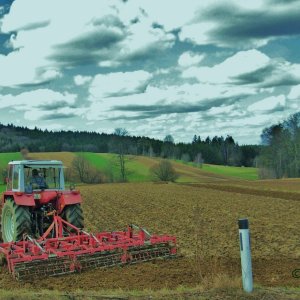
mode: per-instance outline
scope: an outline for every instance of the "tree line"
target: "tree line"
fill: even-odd
[[[264,129],[261,135],[262,145],[261,152],[257,162],[260,178],[279,178],[300,177],[300,112],[299,112],[292,115],[282,122],[273,125]]]
[[[26,127],[18,126],[11,124],[6,125],[0,124],[0,152],[17,152],[26,147],[30,152],[58,152],[62,151],[81,152],[114,153],[118,153],[121,165],[126,154],[175,159],[179,159],[188,162],[194,162],[201,166],[202,162],[214,164],[236,166],[254,166],[256,158],[260,151],[260,146],[256,145],[239,145],[232,136],[220,137],[219,136],[202,138],[196,134],[191,138],[191,142],[187,143],[180,142],[176,144],[172,135],[168,135],[162,140],[141,136],[131,136],[126,129],[119,128],[112,134],[101,133],[85,131],[54,131],[42,130],[38,128],[30,129]]]

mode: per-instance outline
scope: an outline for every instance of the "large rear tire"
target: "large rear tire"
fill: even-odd
[[[24,234],[31,234],[31,225],[32,227],[31,215],[28,207],[24,206],[20,206],[15,203],[13,199],[7,199],[2,209],[1,220],[1,230],[3,242],[7,242],[18,241],[22,240]]]
[[[67,222],[73,225],[78,228],[83,229],[84,227],[84,218],[82,209],[80,204],[72,204],[74,205],[69,205],[65,207],[63,217]]]

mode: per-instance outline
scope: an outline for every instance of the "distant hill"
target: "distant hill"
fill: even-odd
[[[202,140],[199,136],[191,134],[191,143],[175,143],[172,135],[166,135],[164,141],[143,136],[136,136],[80,131],[52,131],[37,129],[30,129],[26,127],[0,124],[0,152],[4,153],[11,152],[19,152],[21,148],[26,148],[31,152],[83,152],[106,153],[118,153],[120,143],[125,154],[132,155],[139,155],[149,157],[159,157],[183,160],[187,162],[191,162],[200,159],[206,163],[220,165],[241,166],[245,166],[249,167],[254,165],[254,161],[260,150],[260,146],[254,145],[244,145],[240,146],[231,136],[221,137],[216,136],[212,138],[208,137]]]
[[[177,161],[171,160],[174,167],[180,176],[176,182],[211,182],[227,180],[231,178],[253,180],[257,179],[257,168],[228,167],[204,164],[202,169],[191,164],[187,164],[181,161]],[[138,182],[151,181],[150,170],[151,167],[159,162],[160,158],[154,158],[128,155],[126,158],[126,165],[128,176],[128,181],[133,182]],[[90,163],[100,171],[104,172],[111,171],[114,177],[117,178],[119,173],[118,167],[116,164],[116,155],[108,153],[96,153],[84,152],[83,155]],[[29,153],[29,157],[32,159],[55,159],[63,161],[64,165],[67,167],[71,167],[73,159],[76,157],[77,153],[67,152],[46,152],[44,153]],[[0,153],[0,168],[2,169],[6,167],[7,163],[11,160],[16,160],[21,159],[20,153]]]

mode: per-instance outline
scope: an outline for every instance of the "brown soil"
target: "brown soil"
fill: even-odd
[[[255,283],[267,286],[299,286],[299,279],[292,278],[292,271],[300,266],[299,258],[300,254],[299,241],[299,203],[292,198],[280,199],[262,190],[263,194],[258,194],[245,186],[242,190],[231,190],[223,185],[202,185],[197,188],[187,185],[140,183],[127,183],[125,184],[108,184],[82,187],[81,191],[84,201],[83,206],[87,231],[117,230],[122,229],[129,223],[134,223],[146,228],[151,232],[171,234],[177,236],[179,249],[183,257],[175,260],[160,261],[121,268],[117,267],[103,270],[92,270],[88,272],[56,278],[39,279],[26,282],[15,282],[5,270],[1,271],[0,286],[4,286],[8,289],[23,288],[34,289],[57,289],[74,292],[74,289],[95,290],[114,288],[131,289],[147,289],[174,288],[181,285],[194,287],[201,282],[199,271],[203,274],[204,278],[212,278],[218,274],[224,274],[230,277],[240,276],[239,248],[237,224],[237,220],[242,217],[248,217],[250,221],[252,241],[253,267]]]
[[[201,278],[193,266],[193,260],[186,258],[179,258],[171,260],[152,262],[131,266],[119,267],[104,269],[93,270],[79,274],[74,274],[61,277],[52,277],[42,280],[39,278],[21,282],[14,281],[8,273],[2,271],[0,279],[0,285],[8,290],[17,288],[40,289],[52,289],[64,291],[74,291],[75,289],[86,290],[98,290],[119,288],[123,290],[136,290],[151,289],[156,290],[166,288],[173,289],[179,286],[193,287],[201,283]],[[265,286],[299,286],[299,279],[292,278],[290,269],[299,264],[297,260],[289,259],[259,260],[253,260],[253,265],[254,281]],[[215,276],[225,274],[230,277],[234,278],[240,275],[240,260],[222,259],[214,263],[212,271],[212,265],[206,262],[201,265],[201,270],[204,275],[204,280],[207,276],[209,280]]]

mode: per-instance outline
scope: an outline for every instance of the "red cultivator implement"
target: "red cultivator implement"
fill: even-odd
[[[87,269],[108,267],[112,266],[130,264],[161,258],[172,258],[176,256],[176,238],[171,236],[163,235],[151,235],[145,230],[134,225],[130,225],[126,231],[110,232],[104,232],[96,234],[90,234],[77,228],[56,215],[54,215],[52,224],[41,238],[35,239],[29,236],[25,236],[23,241],[4,243],[0,244],[0,250],[6,257],[9,271],[17,280],[22,279],[31,278],[35,276],[54,276],[71,273],[80,272]]]

